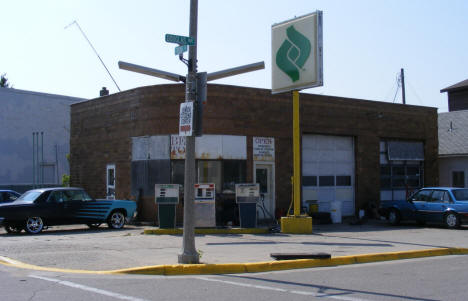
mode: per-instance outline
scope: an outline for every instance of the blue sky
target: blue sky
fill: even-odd
[[[440,93],[441,89],[468,78],[468,40],[465,36],[468,28],[468,1],[457,0],[439,1],[424,0],[360,1],[241,0],[233,1],[199,0],[198,51],[199,71],[211,72],[264,60],[266,69],[213,82],[271,89],[271,25],[318,10],[323,10],[324,26],[324,86],[306,90],[302,92],[392,102],[397,88],[397,76],[401,68],[405,69],[407,104],[438,107],[440,112],[447,112],[447,95]],[[164,42],[165,33],[188,35],[189,0],[143,1],[106,0],[102,1],[12,1],[0,0],[2,27],[0,61],[0,73],[6,73],[14,88],[86,98],[96,98],[104,85],[114,94],[117,89],[94,53],[76,26],[64,27],[76,20],[91,41],[122,90],[148,85],[168,83],[164,80],[118,69],[117,62],[121,60],[180,74],[186,74],[186,67],[174,54],[174,45]],[[394,102],[401,102],[400,91]]]

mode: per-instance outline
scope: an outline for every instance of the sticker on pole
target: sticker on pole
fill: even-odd
[[[179,131],[179,136],[192,136],[193,124],[193,102],[182,102],[180,106],[180,110]]]

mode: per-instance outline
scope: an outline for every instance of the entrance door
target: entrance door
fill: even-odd
[[[257,212],[260,219],[274,219],[275,213],[275,207],[274,174],[274,166],[272,162],[271,164],[265,163],[255,163],[254,182],[259,183],[260,187],[260,193],[264,195],[264,202],[260,204],[263,208],[257,208]]]
[[[108,164],[107,167],[107,190],[106,188],[107,194],[107,199],[115,199],[115,164]]]

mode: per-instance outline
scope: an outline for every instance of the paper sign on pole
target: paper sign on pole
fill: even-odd
[[[194,112],[193,102],[182,102],[180,106],[180,110],[179,131],[179,136],[192,136],[193,126],[193,110]]]

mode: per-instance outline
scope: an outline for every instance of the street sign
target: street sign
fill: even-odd
[[[272,26],[272,93],[279,93],[294,90],[299,90],[312,87],[323,86],[322,19],[322,12],[318,11],[313,13],[277,24]]]
[[[195,45],[195,39],[191,37],[179,36],[178,35],[166,34],[165,37],[165,41],[171,43],[175,43],[181,45],[188,45],[192,46]]]
[[[187,51],[188,47],[187,45],[182,45],[175,47],[175,55],[178,55],[183,53]]]

